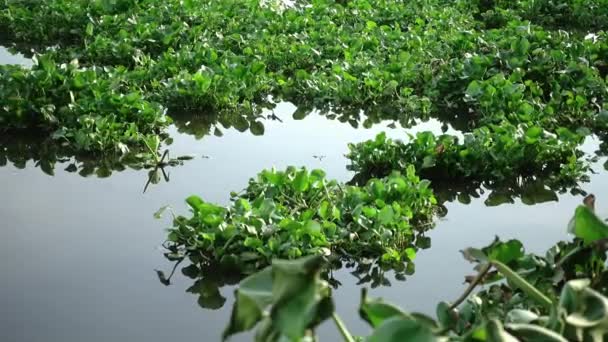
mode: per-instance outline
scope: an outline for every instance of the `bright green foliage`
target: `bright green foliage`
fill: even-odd
[[[224,207],[205,202],[197,196],[191,196],[186,200],[192,211],[192,218],[180,216],[174,219],[174,225],[169,234],[170,248],[177,252],[183,247],[186,253],[200,254],[207,260],[227,266],[235,266],[247,274],[270,263],[271,259],[279,257],[291,259],[313,254],[355,259],[361,257],[380,258],[383,264],[398,265],[415,258],[415,249],[412,245],[415,233],[429,228],[436,202],[428,183],[417,178],[413,167],[409,167],[404,174],[394,173],[384,179],[372,179],[363,187],[343,185],[326,179],[323,171],[289,168],[284,171],[266,170],[250,181],[244,192],[234,197],[230,206]]]
[[[4,89],[2,128],[37,127],[58,132],[78,149],[89,151],[115,150],[119,144],[140,145],[139,135],[157,134],[168,124],[161,112],[167,107],[170,115],[187,111],[212,115],[228,113],[221,125],[263,134],[260,111],[280,100],[290,101],[301,107],[295,115],[300,118],[316,108],[330,116],[357,126],[362,119],[364,127],[388,118],[406,126],[435,115],[463,129],[463,122],[477,127],[506,120],[516,125],[538,126],[551,133],[564,126],[575,132],[581,125],[597,132],[607,127],[605,109],[608,44],[604,31],[590,37],[554,30],[573,18],[575,28],[605,28],[605,0],[586,2],[575,0],[551,1],[442,1],[344,1],[322,0],[296,1],[293,6],[264,5],[258,0],[190,1],[57,0],[41,1],[5,0],[0,3],[0,26],[5,33],[7,43],[28,54],[33,47],[42,65],[30,71],[0,66],[0,89]],[[59,66],[79,60],[79,73]],[[89,88],[96,89],[107,95],[95,96]],[[72,96],[77,104],[69,107]]]
[[[594,289],[594,276],[585,265],[593,259],[582,259],[580,264],[559,249],[562,243],[551,250],[546,259],[532,255],[524,255],[522,243],[515,240],[503,242],[497,240],[481,250],[469,248],[465,254],[470,260],[480,262],[479,267],[488,263],[498,272],[480,274],[481,282],[487,282],[499,279],[506,279],[506,283],[493,286],[472,296],[463,304],[455,308],[444,301],[437,306],[437,321],[422,314],[405,312],[394,306],[381,300],[368,298],[363,288],[359,314],[374,330],[364,341],[462,341],[466,342],[483,341],[493,342],[530,341],[603,341],[608,335],[608,299],[603,291]],[[260,339],[260,334],[256,335],[256,341],[278,341],[281,336],[275,331],[283,320],[290,318],[295,321],[316,322],[306,326],[311,330],[293,329],[286,331],[282,335],[297,339],[306,336],[314,336],[314,329],[317,324],[333,316],[338,329],[347,342],[353,339],[333,310],[333,306],[329,289],[320,285],[318,278],[304,276],[317,266],[316,276],[323,265],[319,259],[308,259],[287,262],[292,268],[292,273],[272,279],[273,294],[277,286],[284,290],[289,287],[296,293],[309,293],[304,288],[317,293],[299,306],[302,311],[297,317],[290,317],[292,301],[284,303],[273,300],[269,318],[265,323],[275,334],[265,334],[266,339]],[[237,293],[237,298],[228,332],[250,330],[262,317],[260,308],[271,304],[269,281],[263,281],[264,289],[250,285],[260,279],[269,279],[270,268],[251,276],[243,282]],[[589,276],[593,280],[581,279],[568,280],[563,274],[577,268],[578,276]],[[322,301],[328,301],[315,321],[304,313],[317,312]],[[234,331],[236,317],[247,311],[254,311],[256,315],[246,316],[236,321],[241,327]],[[281,318],[273,317],[271,313],[282,309],[290,313]],[[313,267],[302,273],[300,264],[312,265],[311,260],[317,260]],[[276,262],[272,266],[273,273],[276,265],[283,265],[284,261]]]
[[[321,322],[330,317],[334,309],[328,284],[320,279],[319,275],[324,261],[321,256],[311,256],[294,261],[274,260],[272,265],[257,273],[250,276],[242,281],[236,293],[236,299],[233,309],[230,323],[224,333],[224,339],[239,332],[250,330],[257,325],[256,341],[276,341],[283,337],[295,341],[302,337],[308,329],[313,329]]]
[[[536,313],[550,314],[552,310],[548,310],[542,301],[547,299],[539,299],[518,285],[522,280],[544,295],[552,302],[556,302],[564,290],[564,286],[569,280],[585,278],[590,280],[588,286],[604,295],[608,295],[606,261],[605,253],[596,248],[586,247],[581,243],[572,243],[560,242],[550,249],[544,257],[532,254],[524,254],[523,246],[516,239],[505,242],[496,239],[492,244],[480,250],[469,248],[464,251],[464,255],[468,260],[482,264],[495,261],[500,263],[499,267],[508,268],[507,273],[489,275],[484,279],[486,283],[493,283],[504,278],[508,280],[507,284],[492,284],[485,290],[477,294],[462,306],[461,311],[475,310],[482,316],[470,317],[468,323],[475,324],[480,322],[480,317],[496,317],[517,323],[529,323],[520,321],[525,317],[533,317],[532,321],[539,318],[517,311],[524,308]],[[465,328],[466,324],[459,327],[461,331]],[[513,277],[512,273],[516,273],[518,277]]]
[[[10,66],[0,67],[0,129],[15,129],[34,128],[53,132],[52,137],[57,140],[71,143],[78,152],[96,152],[103,151],[124,154],[130,146],[143,145],[143,140],[157,136],[159,129],[170,123],[170,119],[164,115],[160,105],[146,101],[139,90],[124,85],[122,81],[124,70],[118,69],[108,72],[98,68],[81,67],[75,62],[58,66],[48,57],[40,57],[31,70]]]
[[[586,206],[582,205],[576,208],[574,219],[574,227],[573,232],[575,236],[583,240],[584,244],[588,245],[599,240],[608,238],[608,225],[600,220],[591,209]]]
[[[480,6],[482,11],[488,10],[482,14],[487,20],[501,18],[510,18],[517,17],[529,20],[541,25],[553,28],[587,30],[595,31],[608,29],[608,2],[605,0],[528,0],[520,1],[498,0],[491,0],[487,1],[479,1],[485,6]]]
[[[347,167],[365,177],[380,177],[389,173],[393,170],[401,170],[413,164],[423,177],[434,180],[475,180],[483,182],[498,183],[521,177],[534,175],[547,177],[558,183],[573,183],[581,179],[587,169],[587,165],[578,158],[583,154],[577,148],[582,138],[565,128],[559,128],[557,135],[546,132],[539,126],[531,125],[515,126],[504,121],[499,125],[490,125],[479,128],[466,135],[461,143],[456,137],[449,135],[436,136],[430,132],[423,132],[411,137],[408,143],[387,138],[383,132],[375,138],[362,143],[349,145],[350,152],[347,156],[352,163]]]

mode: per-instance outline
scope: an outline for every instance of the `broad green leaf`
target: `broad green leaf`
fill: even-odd
[[[268,267],[263,270],[248,277],[241,282],[238,289],[235,292],[236,300],[234,304],[229,324],[223,334],[224,341],[230,336],[234,334],[252,329],[263,317],[263,313],[267,306],[272,303],[273,296],[272,292],[273,284],[271,267]]]
[[[456,310],[450,309],[450,305],[445,302],[440,302],[437,306],[436,313],[438,320],[442,326],[447,328],[451,328],[455,327],[458,321],[458,314]]]
[[[385,321],[391,318],[398,317],[403,317],[401,318],[409,317],[409,315],[405,313],[395,306],[387,303],[380,299],[370,299],[367,295],[367,289],[363,287],[361,294],[361,301],[359,311],[361,318],[368,322],[373,328],[377,328]]]
[[[487,255],[489,259],[499,261],[505,264],[507,264],[524,256],[524,251],[522,243],[518,240],[513,239],[506,242],[502,242],[496,238],[494,242],[489,246],[482,249],[485,255]]]
[[[506,322],[510,323],[519,324],[526,324],[530,323],[539,319],[539,315],[535,313],[528,310],[519,309],[515,309],[508,312],[506,319]]]
[[[519,342],[516,338],[504,330],[503,326],[498,320],[492,320],[486,323],[485,328],[487,332],[487,342]]]
[[[522,341],[555,342],[567,342],[568,340],[559,334],[555,332],[537,325],[525,324],[509,324],[505,326],[511,334],[515,337]]]
[[[384,206],[386,207],[382,208],[378,214],[378,219],[380,223],[380,224],[385,225],[392,223],[395,219],[394,209],[390,206]]]
[[[295,191],[299,192],[303,192],[307,190],[309,186],[309,178],[308,171],[305,169],[301,169],[303,170],[298,171],[294,180],[293,181],[293,186]]]
[[[371,336],[370,335],[365,341],[372,342],[435,342],[440,340],[433,332],[431,328],[425,324],[413,319],[404,317],[392,317],[382,322],[380,326],[375,329]]]
[[[199,197],[195,195],[192,195],[186,199],[186,202],[193,210],[198,211],[200,207],[204,204],[204,201]]]
[[[272,271],[273,284],[272,288],[273,298],[273,305],[270,316],[276,329],[285,336],[293,340],[297,340],[301,338],[306,330],[330,317],[333,312],[333,303],[329,297],[329,289],[318,277],[325,260],[320,256],[310,256],[295,260],[273,260]]]
[[[582,205],[575,210],[574,221],[574,234],[583,240],[585,245],[588,245],[598,240],[608,238],[608,225],[599,219],[591,209],[586,206]]]

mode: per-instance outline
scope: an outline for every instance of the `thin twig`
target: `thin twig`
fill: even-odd
[[[491,263],[487,262],[489,263],[484,264],[482,268],[477,275],[469,285],[465,291],[454,303],[450,305],[450,310],[452,310],[459,306],[470,294],[479,283],[480,283],[491,268]]]

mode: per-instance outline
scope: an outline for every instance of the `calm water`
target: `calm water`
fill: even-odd
[[[0,169],[0,341],[147,341],[188,340],[217,341],[228,320],[232,303],[234,286],[227,286],[219,290],[226,303],[218,310],[203,309],[198,304],[199,296],[187,291],[195,281],[181,275],[181,264],[168,287],[158,280],[156,269],[169,273],[173,265],[163,257],[162,245],[170,219],[155,220],[152,215],[161,206],[170,205],[179,213],[185,213],[184,197],[196,193],[209,202],[227,203],[230,190],[241,190],[250,178],[264,168],[292,165],[325,169],[331,178],[347,181],[353,176],[345,170],[347,143],[370,139],[383,130],[388,130],[390,136],[404,137],[404,129],[389,129],[385,123],[369,129],[360,129],[313,114],[298,122],[290,117],[295,107],[282,103],[274,112],[282,121],[266,121],[266,134],[261,137],[228,129],[221,138],[210,136],[197,140],[194,136],[180,133],[173,127],[170,133],[176,141],[169,147],[173,155],[192,154],[197,158],[169,171],[170,181],[150,186],[146,193],[141,193],[148,178],[146,170],[114,172],[110,178],[86,177],[64,170],[71,162],[56,163],[54,176],[47,175],[31,159],[22,170],[11,163]],[[473,268],[460,257],[459,250],[469,246],[484,246],[497,235],[503,239],[516,238],[522,240],[529,251],[541,253],[560,239],[567,239],[566,225],[581,197],[561,195],[558,201],[529,206],[519,202],[493,207],[484,205],[487,194],[475,200],[469,205],[447,203],[448,213],[430,233],[432,248],[419,251],[415,274],[400,282],[388,276],[393,285],[373,289],[370,295],[383,297],[409,310],[433,314],[437,301],[455,299],[463,289],[463,279]],[[339,313],[354,333],[365,334],[367,329],[356,314],[361,288],[347,269],[335,273],[342,284],[334,293]],[[608,178],[601,172],[583,187],[599,196],[598,213],[608,215],[608,207],[603,200]],[[318,333],[327,341],[337,340],[337,333],[332,324],[325,324]],[[440,130],[441,123],[431,120],[406,131]],[[6,63],[28,63],[1,50],[0,59]],[[202,303],[220,303],[223,299],[216,295],[215,299],[203,298]],[[592,153],[597,143],[589,140],[585,148]],[[234,340],[248,340],[246,335]]]

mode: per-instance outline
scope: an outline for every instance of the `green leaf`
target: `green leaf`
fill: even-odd
[[[249,128],[251,130],[252,134],[257,136],[261,136],[263,135],[265,131],[263,123],[262,123],[258,121],[252,121]]]
[[[359,313],[362,319],[369,323],[373,328],[377,328],[385,321],[391,318],[398,317],[410,317],[408,315],[395,306],[386,303],[381,299],[369,299],[367,295],[367,289],[363,287],[361,294],[361,301],[359,309]]]
[[[394,209],[390,206],[384,206],[386,207],[382,208],[378,214],[378,219],[380,223],[380,224],[385,225],[392,223],[395,219]]]
[[[153,217],[156,219],[161,219],[163,213],[166,211],[171,209],[171,206],[167,205],[164,206],[160,208],[154,213]]]
[[[582,205],[575,210],[574,221],[574,234],[583,240],[585,245],[588,245],[600,239],[608,238],[608,225],[598,218],[593,211],[586,206]]]
[[[489,246],[482,249],[485,255],[487,255],[490,260],[496,260],[501,262],[507,264],[524,256],[524,249],[522,244],[519,240],[513,239],[506,242],[502,242],[496,238],[494,242]]]
[[[304,334],[307,329],[329,318],[333,312],[333,303],[329,295],[329,290],[324,283],[320,281],[319,276],[324,261],[321,256],[309,256],[294,261],[278,260],[273,260],[272,266],[273,284],[272,288],[273,298],[273,305],[270,315],[276,329],[292,340],[299,340]]]
[[[198,211],[201,206],[205,203],[201,198],[195,195],[192,195],[186,199],[186,202],[193,210]]]
[[[294,190],[298,192],[303,192],[307,190],[309,186],[309,178],[308,171],[305,169],[301,169],[303,170],[298,171],[294,180],[293,183]]]
[[[526,130],[525,137],[526,139],[526,143],[531,144],[532,144],[536,143],[543,133],[543,129],[541,127],[537,126],[532,126]]]
[[[511,334],[515,337],[522,341],[554,342],[567,342],[568,340],[562,336],[555,332],[540,326],[528,324],[509,324],[505,326]]]
[[[492,320],[487,322],[485,326],[488,338],[487,339],[488,342],[520,342],[516,338],[504,330],[502,323],[496,320]]]
[[[423,158],[423,162],[421,168],[424,169],[434,167],[436,164],[436,160],[434,156],[428,155]]]
[[[472,248],[470,247],[461,251],[461,252],[466,260],[470,262],[483,262],[488,261],[488,257],[487,256],[482,250],[476,248]]]
[[[272,271],[270,266],[263,270],[248,277],[241,282],[239,288],[235,293],[236,297],[229,324],[223,334],[224,341],[230,336],[240,332],[246,331],[251,329],[262,319],[265,308],[272,303]]]
[[[533,312],[528,310],[519,309],[515,309],[508,312],[506,319],[506,322],[518,324],[526,324],[530,323],[539,319],[539,315]]]
[[[379,327],[375,329],[371,336],[369,336],[365,341],[372,342],[436,342],[441,340],[436,336],[435,336],[431,328],[425,324],[413,319],[409,319],[404,317],[394,317],[388,319],[382,323]]]
[[[439,321],[443,327],[447,328],[451,328],[455,327],[458,322],[458,314],[455,310],[451,309],[449,304],[445,302],[440,302],[437,306],[436,310],[436,314]]]

